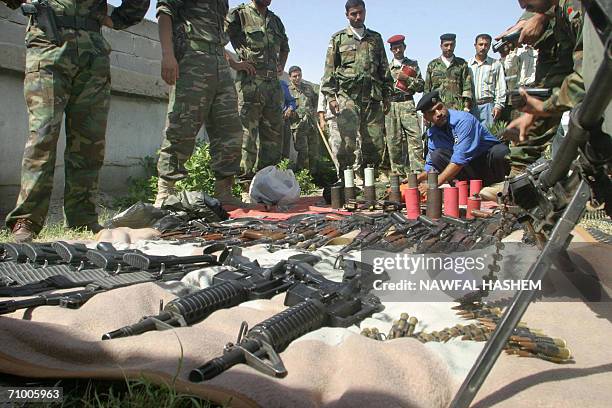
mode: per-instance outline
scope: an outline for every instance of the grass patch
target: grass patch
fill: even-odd
[[[63,387],[63,401],[55,403],[25,403],[23,407],[72,408],[120,408],[124,407],[137,408],[161,407],[182,408],[216,408],[220,406],[194,395],[177,392],[171,384],[158,385],[144,378],[135,380],[115,381],[107,381],[87,379],[71,379],[30,381],[17,377],[10,377],[9,381],[0,381],[3,386],[52,387]],[[229,401],[224,406],[231,406]]]

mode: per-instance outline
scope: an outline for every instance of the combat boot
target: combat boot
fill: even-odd
[[[232,176],[231,176],[215,180],[215,186],[214,197],[220,201],[223,207],[224,206],[244,208],[251,208],[252,205],[243,202],[238,198],[234,197],[232,194],[232,188],[234,184],[234,177]]]
[[[36,234],[34,231],[32,222],[29,219],[21,218],[17,220],[12,229],[13,238],[16,243],[26,243],[32,241]]]
[[[157,185],[158,189],[154,206],[160,209],[163,203],[170,195],[174,195],[176,193],[175,186],[175,181],[166,180],[160,177],[159,176]]]

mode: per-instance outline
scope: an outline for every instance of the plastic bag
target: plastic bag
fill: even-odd
[[[300,187],[292,170],[280,170],[275,166],[269,166],[262,169],[256,173],[250,185],[249,194],[252,202],[270,205],[286,206],[291,204],[298,200],[300,196]]]

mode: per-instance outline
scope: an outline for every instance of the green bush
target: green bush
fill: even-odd
[[[314,182],[311,174],[308,169],[303,169],[296,172],[294,170],[294,174],[299,185],[301,191],[301,195],[309,195],[317,191],[317,187]],[[275,166],[280,170],[285,170],[293,168],[293,163],[288,159],[283,159]]]
[[[211,167],[211,160],[209,144],[199,143],[196,147],[190,159],[185,163],[185,167],[188,173],[188,177],[175,183],[177,191],[202,191],[211,196],[214,196],[214,186],[215,180],[214,173]],[[158,179],[156,165],[157,161],[156,157],[148,156],[140,160],[145,172],[145,176],[137,178],[128,177],[128,192],[126,196],[117,198],[113,201],[113,208],[124,209],[139,201],[145,203],[152,203],[155,199],[157,192],[157,183]],[[242,189],[240,185],[235,184],[231,192],[236,196],[240,196]]]

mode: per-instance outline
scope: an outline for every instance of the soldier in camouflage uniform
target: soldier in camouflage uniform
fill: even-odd
[[[140,22],[148,9],[149,0],[126,0],[108,16],[106,0],[50,0],[49,4],[55,13],[58,36],[56,43],[51,41],[51,33],[45,32],[37,22],[31,20],[26,33],[26,63],[24,85],[24,93],[29,114],[29,135],[23,157],[21,181],[21,188],[16,207],[6,218],[7,226],[12,229],[16,241],[28,241],[42,229],[48,210],[53,183],[57,145],[64,113],[66,133],[64,211],[67,227],[86,228],[96,232],[101,228],[97,222],[96,206],[98,187],[98,174],[104,159],[106,123],[110,101],[110,47],[101,34],[101,25],[116,29],[122,29]],[[3,0],[10,8],[17,8],[21,2],[17,0]]]
[[[527,10],[517,25],[509,30],[514,31],[519,28],[523,29],[522,36],[531,36],[523,42],[535,42],[535,48],[539,50],[536,66],[536,83],[540,86],[554,89],[551,97],[544,102],[524,94],[526,105],[521,110],[525,113],[508,125],[508,129],[518,129],[520,141],[510,147],[511,177],[519,174],[529,165],[537,161],[542,155],[560,128],[561,117],[563,112],[572,108],[584,97],[585,90],[582,75],[582,39],[583,13],[579,3],[574,0],[520,0],[520,5]],[[500,184],[481,191],[481,196],[488,195],[493,196],[503,188]]]
[[[250,68],[238,72],[237,81],[239,104],[239,111],[243,129],[243,136],[241,170],[244,176],[251,176],[253,172],[270,165],[276,164],[281,159],[283,118],[281,109],[283,98],[278,76],[283,72],[289,52],[288,40],[281,19],[268,9],[272,0],[253,0],[231,10],[226,21],[226,31],[241,62]]]
[[[519,129],[522,141],[519,145],[512,148],[511,158],[514,166],[527,165],[536,161],[554,136],[559,125],[562,113],[574,107],[584,96],[585,90],[582,75],[582,55],[583,45],[582,40],[583,12],[579,3],[574,0],[551,0],[541,1],[525,0],[520,3],[529,12],[535,12],[535,15],[524,15],[524,20],[539,21],[542,32],[552,23],[552,39],[541,38],[536,71],[537,81],[540,80],[543,86],[553,88],[553,95],[547,100],[543,102],[535,98],[525,96],[527,102],[522,111],[527,113],[512,122],[508,127]],[[553,55],[543,51],[554,49]]]
[[[337,158],[341,170],[350,166],[363,177],[362,173],[364,165],[372,164],[376,166],[380,165],[385,148],[384,116],[389,110],[393,81],[390,74],[383,41],[380,34],[365,27],[365,3],[361,0],[348,0],[345,7],[350,26],[333,35],[328,48],[324,75],[322,79],[321,90],[328,101],[331,112],[337,116],[337,122],[341,139],[339,142],[330,141],[330,145],[337,145],[339,149]]]
[[[405,86],[404,90],[395,87],[391,100],[391,108],[385,120],[387,147],[389,153],[392,171],[405,177],[410,172],[422,172],[424,167],[423,146],[421,138],[422,133],[413,98],[413,94],[423,92],[424,84],[418,62],[405,57],[404,53],[406,48],[404,41],[405,37],[400,34],[387,39],[394,57],[390,66],[391,77],[396,81],[400,80]],[[408,75],[401,70],[405,65],[412,68],[413,76]]]
[[[428,64],[424,87],[424,92],[428,93],[436,89],[440,90],[440,95],[445,106],[449,109],[458,110],[471,111],[473,103],[473,94],[471,73],[466,61],[463,59],[454,55],[454,51],[456,44],[456,34],[448,34],[440,35],[442,56],[433,60]]]
[[[290,80],[289,85],[289,90],[291,94],[295,99],[297,104],[296,115],[291,120],[291,131],[295,148],[298,154],[296,165],[297,170],[306,169],[310,170],[311,174],[316,174],[318,170],[319,142],[320,137],[316,128],[315,115],[318,97],[312,86],[302,81],[302,71],[300,67],[292,66],[288,71]]]
[[[155,205],[160,206],[173,190],[174,183],[188,176],[184,165],[193,152],[197,134],[204,123],[209,138],[212,162],[211,166],[215,175],[215,197],[225,205],[243,205],[231,195],[235,175],[240,171],[242,132],[237,107],[237,96],[228,61],[238,67],[223,49],[228,41],[225,32],[225,21],[229,8],[227,0],[200,0],[196,2],[186,2],[182,0],[158,0],[157,12],[162,53],[162,77],[171,87],[166,126],[157,167],[159,176],[157,197]]]

